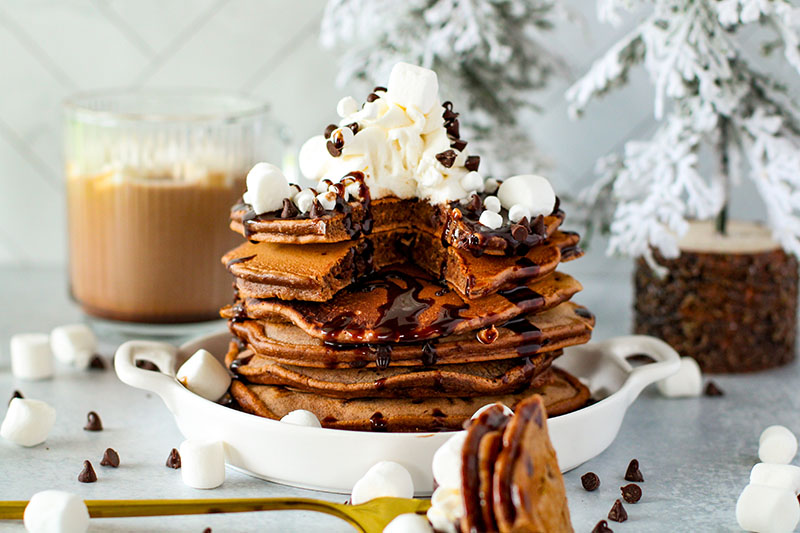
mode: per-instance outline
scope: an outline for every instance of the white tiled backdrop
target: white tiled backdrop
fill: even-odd
[[[64,97],[78,91],[114,87],[198,86],[241,90],[261,95],[273,104],[274,117],[289,126],[298,142],[317,132],[335,116],[335,104],[348,90],[334,87],[336,56],[318,45],[318,28],[325,1],[315,0],[0,0],[0,263],[26,264],[41,263],[59,264],[65,262],[65,220],[61,165],[60,105]],[[562,25],[552,35],[551,45],[562,54],[570,68],[570,73],[537,99],[546,113],[531,119],[530,129],[534,131],[542,151],[552,159],[557,191],[588,182],[595,158],[621,146],[627,138],[652,132],[651,90],[645,75],[638,70],[629,87],[592,106],[584,119],[573,123],[567,119],[562,91],[604,50],[631,26],[614,28],[596,23],[592,0],[570,0],[565,2],[578,17],[575,23]],[[601,267],[601,253],[596,250],[585,266]],[[743,204],[748,214],[755,208]]]

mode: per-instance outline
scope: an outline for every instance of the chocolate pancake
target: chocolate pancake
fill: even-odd
[[[284,300],[327,301],[338,291],[377,269],[411,259],[431,276],[445,281],[462,296],[470,299],[479,298],[503,288],[544,278],[553,272],[560,262],[574,259],[582,255],[577,234],[557,232],[541,245],[532,248],[523,256],[477,256],[452,247],[444,247],[439,237],[394,230],[372,234],[358,239],[336,243],[302,245],[246,242],[228,253],[221,259],[237,281],[237,288],[243,296],[255,298],[279,298]]]
[[[522,402],[514,409],[515,413],[503,432],[503,445],[494,464],[493,483],[493,506],[497,528],[500,533],[532,532],[547,532],[560,533],[573,531],[567,504],[565,487],[554,450],[550,441],[546,424],[548,405],[548,399],[534,396]]]
[[[576,410],[585,405],[590,395],[589,390],[576,378],[558,368],[552,368],[536,378],[528,389],[509,394],[470,397],[408,398],[365,398],[349,399],[331,398],[308,392],[301,392],[278,386],[250,384],[235,379],[229,392],[244,411],[268,418],[279,419],[295,409],[309,410],[319,418],[323,427],[329,428],[368,431],[413,432],[456,430],[479,408],[488,403],[500,402],[514,409],[519,402],[535,394],[540,394],[551,417]]]
[[[556,307],[538,314],[521,316],[476,332],[469,332],[424,342],[388,344],[334,344],[310,335],[290,322],[262,319],[256,320],[236,318],[229,321],[230,330],[258,355],[282,364],[322,368],[347,368],[403,366],[418,366],[422,364],[450,364],[480,362],[527,357],[537,354],[587,342],[594,325],[594,316],[585,308],[571,302],[565,302]]]
[[[401,229],[431,234],[453,247],[479,254],[500,255],[518,255],[541,243],[543,238],[553,233],[563,221],[564,213],[556,207],[551,215],[542,218],[540,222],[523,223],[524,233],[508,222],[496,231],[478,223],[483,199],[489,194],[479,193],[480,203],[475,200],[465,206],[456,201],[446,205],[433,205],[426,201],[414,199],[385,198],[369,201],[368,190],[362,189],[362,200],[343,201],[340,195],[334,209],[324,211],[320,217],[299,213],[283,219],[281,210],[256,215],[246,203],[232,207],[230,227],[251,241],[291,244],[329,243],[347,241],[367,234]],[[500,214],[508,221],[507,212],[504,208]]]
[[[222,316],[226,318],[245,318],[289,321],[312,336],[331,343],[354,344],[422,341],[458,334],[510,320],[520,315],[538,313],[554,307],[568,300],[583,288],[576,280],[567,274],[556,272],[542,280],[485,296],[479,299],[469,300],[441,285],[412,265],[402,264],[379,271],[341,291],[332,299],[326,302],[287,301],[276,299],[257,299],[247,298],[234,307],[223,309]]]
[[[227,365],[240,377],[251,383],[281,386],[338,398],[389,397],[404,397],[417,398],[441,396],[461,396],[465,397],[507,393],[528,387],[533,379],[547,369],[555,358],[561,355],[561,351],[547,352],[524,358],[482,363],[409,367],[391,367],[381,370],[374,368],[348,369],[321,369],[282,364],[263,357],[256,357],[249,351],[240,352],[236,343],[232,342],[226,358]]]

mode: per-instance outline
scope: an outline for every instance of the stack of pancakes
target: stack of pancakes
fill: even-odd
[[[312,411],[324,427],[357,430],[396,431],[429,431],[459,429],[480,406],[499,401],[511,408],[533,394],[541,394],[550,417],[583,407],[590,391],[570,374],[551,366],[565,347],[589,341],[595,318],[587,309],[568,301],[582,286],[569,275],[556,271],[558,264],[581,256],[577,234],[559,230],[565,215],[556,205],[551,215],[491,229],[478,223],[486,193],[475,194],[470,201],[433,205],[425,200],[388,197],[371,200],[361,172],[349,177],[361,185],[359,197],[346,202],[344,193],[332,209],[303,214],[276,211],[256,216],[246,203],[233,207],[230,226],[248,240],[222,259],[235,278],[235,303],[221,310],[236,338],[225,360],[236,376],[230,394],[245,411],[277,420],[297,408]]]

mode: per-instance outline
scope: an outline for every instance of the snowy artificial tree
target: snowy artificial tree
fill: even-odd
[[[457,105],[467,105],[469,112],[461,115],[461,126],[472,146],[472,152],[484,154],[482,164],[489,172],[502,175],[541,168],[545,160],[535,151],[529,128],[518,122],[521,108],[536,109],[532,94],[544,88],[553,75],[563,68],[558,58],[540,44],[555,19],[567,17],[554,0],[329,0],[321,26],[321,43],[340,52],[339,86],[351,82],[363,85],[374,80],[386,80],[393,65],[401,60],[436,70],[443,95],[458,95]]]
[[[621,155],[613,154],[598,161],[599,179],[579,197],[589,209],[591,222],[610,233],[609,251],[637,257],[636,331],[658,335],[699,361],[706,371],[750,371],[787,362],[794,358],[797,294],[797,257],[800,253],[800,122],[792,97],[780,81],[754,67],[743,44],[742,32],[757,24],[757,31],[770,33],[763,52],[781,52],[793,71],[800,72],[800,10],[785,0],[598,0],[600,19],[618,23],[621,11],[646,13],[643,21],[604,54],[567,93],[573,115],[581,115],[590,101],[626,83],[631,69],[642,64],[655,88],[654,113],[660,125],[650,139],[627,141]],[[727,221],[730,190],[746,176],[753,181],[766,208],[766,227]],[[704,170],[705,154],[714,154],[714,171]]]

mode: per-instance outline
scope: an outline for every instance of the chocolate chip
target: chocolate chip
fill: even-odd
[[[456,118],[453,121],[447,122],[445,124],[446,131],[449,137],[453,139],[460,139],[459,128],[459,122]]]
[[[119,455],[115,450],[111,448],[107,448],[104,453],[103,457],[100,463],[101,466],[109,466],[115,468],[119,467],[120,461]]]
[[[613,529],[612,531],[608,526],[608,524],[605,520],[601,520],[601,521],[597,523],[597,525],[593,528],[592,533],[613,533]]]
[[[452,101],[449,101],[449,100],[442,103],[442,107],[448,110],[452,110],[453,109],[453,105]]]
[[[326,147],[331,156],[336,157],[337,157],[341,155],[341,149],[336,147],[333,141],[329,140],[328,140],[326,144]]]
[[[704,394],[710,397],[718,397],[724,395],[724,391],[719,388],[714,382],[709,380],[706,386]]]
[[[480,156],[475,155],[467,157],[464,165],[467,170],[473,171],[477,171],[479,167],[480,163]]]
[[[98,414],[94,411],[90,411],[87,415],[87,423],[83,429],[89,431],[102,431],[103,428],[101,420]]]
[[[203,530],[203,533],[212,533],[212,528],[208,527]]]
[[[291,218],[295,217],[298,213],[298,211],[292,200],[288,198],[283,198],[283,206],[280,217],[284,219]]]
[[[622,523],[628,519],[627,513],[623,506],[621,500],[617,499],[608,514],[608,519],[613,521]]]
[[[353,123],[347,125],[346,127],[350,128],[354,135],[358,133],[359,129],[359,126],[357,122],[353,122]]]
[[[546,234],[546,230],[544,222],[544,218],[542,215],[538,215],[534,220],[531,226],[533,232],[538,235],[543,236]]]
[[[519,224],[513,224],[511,227],[511,234],[514,239],[523,243],[527,238],[529,234],[528,230],[523,226]]]
[[[373,92],[378,92],[380,91],[387,92],[387,90],[385,87],[381,86],[377,86],[373,88]]]
[[[147,360],[136,360],[134,365],[138,368],[149,371],[159,371],[158,367],[153,363]]]
[[[643,482],[644,479],[639,467],[639,463],[637,459],[632,459],[629,464],[626,471],[624,478],[625,480],[635,482]]]
[[[459,116],[459,114],[455,112],[451,109],[445,109],[442,116],[445,121],[451,121],[455,119]]]
[[[598,476],[593,472],[588,472],[581,477],[581,481],[583,488],[587,491],[593,491],[597,489],[600,485],[600,480]]]
[[[90,369],[99,370],[106,370],[106,364],[103,358],[99,354],[95,354],[90,361],[89,366]]]
[[[84,483],[91,483],[96,482],[98,478],[92,465],[90,461],[86,460],[83,463],[83,470],[79,473],[78,477],[78,481]]]
[[[10,399],[9,400],[9,405],[13,399],[17,398],[21,399],[24,399],[24,397],[20,391],[18,390],[14,390]]]
[[[335,124],[330,124],[325,128],[324,133],[324,138],[327,139],[331,136],[330,135],[339,127]]]
[[[455,161],[456,157],[456,153],[451,149],[450,149],[443,152],[436,154],[435,157],[445,168],[451,168]]]
[[[372,102],[378,99],[379,97],[378,95],[374,93],[370,93],[366,98],[367,103],[368,102]]]
[[[469,210],[477,213],[483,209],[483,203],[480,197],[476,194],[472,194],[468,203],[465,207]]]
[[[623,498],[626,502],[632,504],[636,503],[641,499],[642,495],[642,489],[637,485],[632,483],[627,485],[620,488]]]
[[[177,449],[173,448],[170,453],[166,461],[166,466],[170,468],[177,469],[181,469],[181,458],[179,453]]]
[[[451,148],[452,148],[459,151],[463,151],[466,146],[467,146],[468,142],[463,140],[459,139],[454,141],[450,144]]]
[[[311,218],[318,218],[324,215],[325,210],[322,206],[318,199],[315,198],[312,203],[312,206],[309,213]]]

